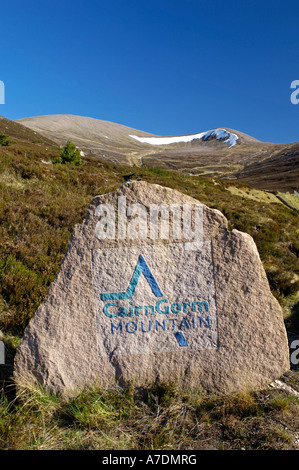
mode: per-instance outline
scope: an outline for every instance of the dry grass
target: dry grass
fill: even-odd
[[[226,189],[233,195],[259,202],[270,203],[283,203],[278,200],[274,194],[253,188],[242,188],[234,186],[228,186]]]
[[[297,435],[299,419],[298,400],[285,392],[269,390],[256,393],[246,392],[227,397],[204,395],[179,390],[173,385],[154,384],[151,388],[140,390],[132,388],[128,390],[116,389],[103,391],[92,387],[69,399],[64,399],[38,388],[24,386],[10,403],[4,395],[0,402],[0,449],[21,449],[50,450],[57,449],[148,450],[243,449],[298,449]]]
[[[278,196],[279,196],[285,201],[293,207],[299,210],[299,196],[294,194],[278,192]]]

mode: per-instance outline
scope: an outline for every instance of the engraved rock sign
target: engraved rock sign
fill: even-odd
[[[267,385],[290,368],[287,338],[280,306],[272,294],[253,239],[247,234],[234,230],[229,232],[226,218],[218,211],[210,209],[194,199],[174,190],[143,182],[129,182],[114,192],[95,197],[89,205],[84,222],[74,228],[61,268],[46,297],[28,326],[16,354],[14,372],[16,380],[40,383],[48,389],[66,394],[95,383],[103,387],[133,382],[137,386],[145,386],[157,380],[176,383],[180,386],[227,393]]]

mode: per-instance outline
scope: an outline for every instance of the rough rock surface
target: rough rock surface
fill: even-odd
[[[226,393],[265,386],[289,370],[289,356],[287,338],[280,306],[272,294],[253,239],[247,234],[234,230],[228,231],[226,218],[220,213],[177,191],[144,182],[129,182],[114,192],[95,197],[90,204],[83,224],[75,226],[61,268],[46,297],[28,326],[16,353],[14,372],[17,381],[36,381],[48,389],[64,393],[71,393],[89,384],[109,387],[117,383],[124,385],[132,382],[137,386],[144,386],[157,380],[176,382],[181,386]],[[131,204],[142,204],[147,210],[163,203],[190,206],[194,214],[194,206],[203,208],[203,239],[196,250],[186,250],[185,238],[173,238],[174,219],[170,217],[170,238],[154,240],[149,233],[149,223],[141,238],[132,236],[134,226],[139,235],[141,228],[134,218],[140,207]],[[116,210],[115,224],[120,221],[118,196],[125,197],[131,237],[121,238],[116,232],[116,239],[99,239],[101,217],[98,206],[108,204]]]

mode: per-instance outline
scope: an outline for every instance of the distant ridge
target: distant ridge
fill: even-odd
[[[64,145],[67,140],[72,140],[84,154],[118,163],[174,170],[194,175],[211,176],[224,179],[238,179],[264,189],[299,190],[299,143],[279,144],[263,142],[237,130],[230,129],[226,127],[219,127],[189,135],[159,136],[142,131],[120,124],[88,117],[65,114],[39,116],[20,119],[16,122],[50,139],[60,145]]]

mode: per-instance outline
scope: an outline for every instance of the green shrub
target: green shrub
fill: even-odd
[[[9,140],[7,135],[3,133],[0,133],[0,145],[3,146],[9,146],[11,143],[11,141]]]
[[[70,141],[68,141],[65,146],[61,149],[60,156],[53,159],[51,163],[57,163],[66,164],[68,163],[77,166],[81,165],[80,151],[76,147],[74,143]]]

